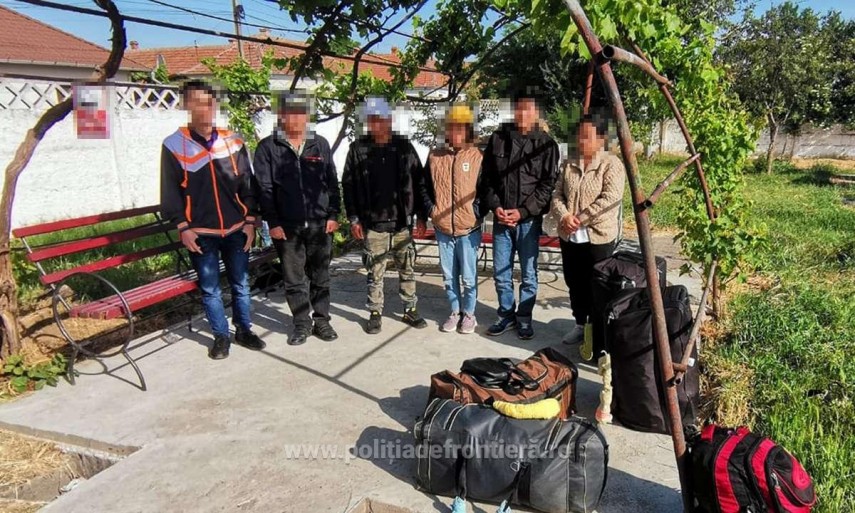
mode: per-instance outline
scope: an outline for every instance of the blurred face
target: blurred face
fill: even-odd
[[[367,123],[368,130],[372,137],[377,141],[387,141],[391,136],[392,123],[391,118],[386,118],[378,116],[368,116]]]
[[[605,139],[597,133],[596,128],[593,123],[585,122],[580,125],[578,135],[578,140],[580,152],[583,158],[590,159],[605,147]]]
[[[191,90],[186,93],[184,100],[185,108],[188,112],[191,126],[205,128],[213,126],[216,115],[216,98],[209,92],[202,90]]]
[[[514,119],[515,123],[519,129],[525,132],[533,128],[538,118],[538,111],[535,99],[523,98],[517,101],[514,106]]]
[[[309,119],[308,113],[303,109],[291,109],[288,108],[280,110],[279,121],[281,129],[287,134],[300,134],[304,132],[307,126]]]
[[[449,145],[455,148],[459,148],[463,146],[467,143],[468,133],[468,127],[466,124],[456,123],[451,123],[447,125],[446,131],[446,135]]]

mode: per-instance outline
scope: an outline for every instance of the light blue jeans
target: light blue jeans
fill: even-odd
[[[534,307],[538,290],[538,272],[539,240],[542,230],[542,217],[538,216],[526,220],[511,228],[496,222],[493,226],[493,244],[494,278],[499,304],[497,312],[500,318],[515,318],[520,322],[531,322]],[[519,289],[519,305],[518,309],[515,299],[513,279],[514,260],[519,255],[522,282]]]
[[[462,313],[474,315],[477,301],[477,270],[478,252],[481,241],[481,229],[474,231],[467,235],[455,237],[447,235],[437,231],[436,236],[438,242],[441,268],[443,273],[445,290],[451,306],[451,313]]]

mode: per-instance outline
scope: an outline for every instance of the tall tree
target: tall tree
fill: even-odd
[[[64,119],[72,110],[72,99],[68,98],[47,110],[27,133],[18,148],[12,160],[6,167],[2,193],[0,200],[0,358],[5,358],[21,350],[18,323],[18,308],[17,287],[12,266],[10,247],[11,216],[18,179],[25,169],[43,138],[52,127]],[[123,19],[118,9],[112,0],[93,0],[95,4],[106,12],[111,22],[112,36],[112,44],[111,51],[106,61],[92,76],[92,81],[102,83],[113,77],[119,69],[127,42]]]
[[[795,134],[806,122],[827,122],[832,110],[832,83],[831,48],[824,36],[823,29],[824,19],[810,9],[801,9],[795,4],[789,1],[772,8],[759,17],[749,14],[741,30],[733,32],[724,40],[719,53],[721,59],[729,66],[735,90],[745,106],[752,114],[766,121],[770,138],[766,154],[767,172],[771,174],[776,144],[781,131]]]
[[[831,50],[832,57],[830,62],[833,75],[832,82],[832,105],[831,122],[844,124],[849,127],[855,127],[855,20],[845,20],[839,12],[832,12],[827,17],[824,28],[825,39]]]

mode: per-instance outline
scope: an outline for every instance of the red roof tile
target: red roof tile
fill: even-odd
[[[234,62],[239,56],[237,44],[231,41],[228,45],[140,49],[127,51],[126,56],[153,69],[157,64],[158,56],[163,56],[169,75],[186,76],[210,75],[208,68],[200,62],[204,58],[213,58],[217,64],[225,65]],[[290,58],[301,54],[301,50],[275,45],[269,45],[253,42],[243,42],[244,58],[255,68],[260,67],[264,52],[273,51],[276,58]],[[367,54],[360,63],[360,71],[370,71],[374,76],[383,80],[391,80],[390,66],[401,63],[396,54]],[[419,73],[413,85],[418,88],[433,88],[442,86],[447,82],[447,78],[440,71],[425,71]],[[324,57],[325,68],[348,72],[353,66],[353,60],[333,57]],[[278,41],[305,48],[305,43],[280,39]],[[260,37],[267,37],[265,33]]]
[[[92,68],[104,64],[109,54],[107,49],[82,39],[8,8],[0,6],[0,62],[51,64],[58,64]],[[144,67],[130,59],[124,59],[121,69],[130,70],[144,70]]]

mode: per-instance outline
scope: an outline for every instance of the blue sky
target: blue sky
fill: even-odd
[[[86,15],[57,11],[52,9],[33,6],[14,0],[0,0],[0,5],[6,6],[103,46],[109,46],[109,28],[105,19]],[[115,0],[122,13],[227,32],[233,32],[233,22],[215,20],[185,13],[155,4],[148,0]],[[222,38],[135,24],[127,25],[128,40],[137,40],[143,48],[162,46],[186,46],[212,44],[222,44]],[[270,0],[241,0],[247,15],[247,23],[275,26],[298,31],[304,27],[294,23]],[[163,0],[169,3],[224,18],[231,18],[231,0]],[[799,0],[799,4],[819,11],[840,10],[847,18],[855,18],[855,3],[851,0]],[[387,51],[393,46],[405,46],[406,38],[402,36],[392,36],[377,48],[381,51]],[[66,4],[87,7],[93,7],[94,3],[88,0],[54,0]],[[764,10],[772,5],[782,3],[782,0],[759,0],[758,10]],[[301,40],[306,38],[301,33],[277,32],[280,36]],[[428,16],[436,0],[431,0],[423,15]],[[257,27],[245,27],[244,32],[250,34],[258,31]],[[411,32],[411,27],[403,26],[401,32]]]

